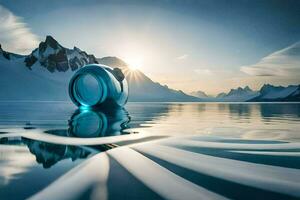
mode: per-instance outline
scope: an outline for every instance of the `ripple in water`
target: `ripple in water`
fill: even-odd
[[[120,199],[124,197],[132,199],[300,199],[300,146],[299,142],[300,118],[300,104],[205,104],[129,103],[125,109],[107,110],[76,110],[70,103],[47,103],[17,103],[13,105],[0,103],[0,186],[0,196],[6,199],[22,199],[30,197],[36,199]]]

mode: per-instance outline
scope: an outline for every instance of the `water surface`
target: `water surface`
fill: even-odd
[[[300,197],[300,169],[300,104],[296,103],[166,103],[130,103],[124,108],[105,110],[78,110],[73,104],[66,102],[0,102],[0,197],[4,199],[21,199],[32,197],[39,199],[51,198],[58,199],[64,198],[52,190],[60,190],[60,184],[69,185],[68,181],[81,180],[86,170],[91,177],[84,182],[75,187],[71,185],[66,198],[92,198],[115,199],[125,198],[132,199],[173,199],[178,195],[188,194],[189,198],[206,197],[220,199],[224,198],[249,199],[265,197],[267,199],[295,199]],[[152,178],[140,170],[146,168],[153,174]],[[101,174],[96,168],[103,168]]]

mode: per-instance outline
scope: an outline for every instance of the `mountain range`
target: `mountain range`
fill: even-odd
[[[291,85],[286,87],[280,86],[275,86],[268,84],[264,84],[259,91],[254,91],[248,86],[243,87],[245,88],[239,87],[235,89],[232,89],[227,93],[222,92],[215,97],[211,97],[206,94],[202,91],[193,92],[190,94],[200,98],[203,101],[228,102],[246,102],[244,101],[253,102],[269,102],[284,101],[282,102],[289,101],[300,101],[300,85]]]
[[[237,101],[241,102],[246,101],[255,97],[259,95],[259,92],[251,90],[248,86],[243,87],[245,88],[239,87],[235,89],[231,89],[228,93],[223,92],[215,96],[215,97],[207,95],[207,94],[202,91],[193,92],[190,94],[198,97],[202,99],[202,100],[211,101],[226,102]]]
[[[93,55],[87,53],[76,47],[72,49],[66,48],[61,45],[51,36],[47,36],[45,40],[39,44],[38,48],[34,49],[29,55],[20,55],[8,52],[2,49],[0,44],[0,88],[1,92],[0,96],[0,100],[34,100],[53,101],[58,100],[62,101],[69,100],[68,91],[68,83],[75,71],[87,64],[98,63],[121,68],[125,73],[126,78],[129,84],[129,101],[199,101],[200,99],[196,97],[188,95],[183,92],[169,88],[153,81],[140,71],[131,71],[126,63],[120,59],[115,57],[105,57],[98,59]]]
[[[0,44],[0,67],[1,71],[0,76],[0,101],[24,100],[61,101],[69,100],[68,91],[68,84],[75,71],[87,64],[98,63],[122,69],[125,75],[129,85],[129,101],[170,102],[186,102],[205,101],[228,102],[234,101],[238,102],[251,101],[249,102],[274,101],[300,101],[300,85],[292,85],[285,87],[266,84],[258,91],[254,91],[247,86],[243,88],[239,87],[235,89],[231,89],[228,93],[221,93],[214,97],[207,95],[202,91],[198,91],[187,94],[180,90],[174,90],[165,85],[155,82],[139,70],[130,70],[129,65],[122,60],[116,57],[110,56],[99,58],[82,50],[77,47],[71,49],[61,46],[52,36],[47,36],[45,40],[35,49],[28,55],[21,55],[5,51]]]

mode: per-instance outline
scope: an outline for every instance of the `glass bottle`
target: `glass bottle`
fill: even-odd
[[[93,108],[98,107],[102,107],[106,108],[111,107],[117,107],[124,106],[128,99],[128,85],[124,75],[120,68],[112,68],[104,65],[94,64],[90,64],[83,67],[76,72],[71,79],[69,83],[69,93],[70,97],[74,104],[80,107],[88,107]]]

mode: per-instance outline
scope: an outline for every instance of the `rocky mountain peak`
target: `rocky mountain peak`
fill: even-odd
[[[45,43],[49,44],[50,45],[56,45],[58,43],[51,35],[47,35],[46,38]]]
[[[34,50],[31,54],[26,57],[24,61],[26,65],[29,69],[37,62],[38,62],[44,67],[48,69],[48,71],[53,72],[57,71],[62,72],[66,71],[70,69],[73,71],[87,64],[98,63],[96,57],[92,55],[80,50],[79,48],[75,47],[71,49],[66,48],[59,44],[52,36],[48,35],[45,40],[45,41],[40,43],[38,48]]]
[[[83,51],[79,48],[75,46],[74,45],[73,50],[76,51],[80,52]]]
[[[39,52],[45,52],[47,48],[48,47],[49,47],[55,50],[59,49],[59,47],[61,47],[59,44],[53,37],[48,35],[47,37],[46,35],[46,39],[45,41],[40,43],[39,46]]]

